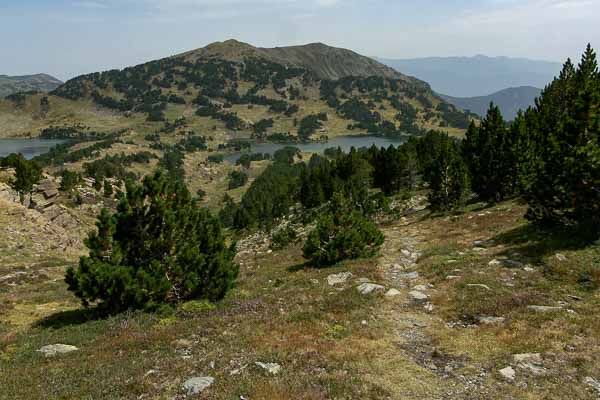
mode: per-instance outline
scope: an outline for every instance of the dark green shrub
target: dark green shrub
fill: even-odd
[[[89,256],[82,257],[77,268],[68,268],[65,279],[69,288],[86,306],[97,301],[110,312],[117,312],[129,309],[153,309],[165,303],[172,303],[192,299],[204,299],[212,301],[221,299],[234,284],[239,268],[233,261],[235,250],[233,246],[226,247],[220,224],[206,209],[198,207],[183,184],[176,180],[171,180],[160,170],[152,176],[146,177],[141,185],[129,182],[125,193],[121,197],[116,213],[111,215],[108,210],[102,210],[97,223],[98,231],[91,234],[85,242],[90,251]]]
[[[26,194],[32,195],[31,194],[34,185],[38,183],[41,178],[42,169],[35,161],[27,160],[20,154],[10,162],[14,162],[15,174],[15,178],[11,180],[10,185],[20,196],[21,202],[23,202]]]
[[[212,163],[216,163],[218,164],[223,163],[224,159],[224,156],[221,154],[215,154],[213,155],[209,155],[207,158],[208,162]]]
[[[329,266],[346,259],[352,259],[373,256],[384,242],[384,236],[374,223],[352,206],[351,201],[347,200],[341,193],[335,193],[327,211],[318,219],[316,229],[310,233],[303,249],[304,256],[315,266]]]
[[[286,247],[297,240],[297,235],[296,231],[292,228],[288,226],[273,233],[271,239],[272,242],[271,247],[273,249],[282,249]]]
[[[228,190],[230,190],[244,186],[248,181],[248,177],[246,173],[239,171],[232,171],[229,175],[229,179]]]
[[[60,175],[61,177],[61,181],[59,189],[66,192],[71,192],[74,188],[80,184],[81,180],[81,175],[76,172],[67,170],[63,170]]]

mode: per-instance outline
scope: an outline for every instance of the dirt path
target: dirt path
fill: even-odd
[[[396,349],[389,360],[393,367],[376,368],[377,382],[386,386],[395,399],[479,399],[490,398],[490,393],[485,386],[487,372],[478,366],[469,364],[468,360],[447,353],[436,347],[435,338],[432,333],[439,329],[447,329],[445,321],[433,313],[433,306],[430,302],[430,297],[436,290],[422,275],[419,270],[419,259],[427,247],[426,234],[418,224],[416,216],[384,229],[386,240],[381,252],[379,264],[385,278],[386,287],[397,290],[394,296],[389,291],[378,317],[387,325],[389,334],[385,339]]]

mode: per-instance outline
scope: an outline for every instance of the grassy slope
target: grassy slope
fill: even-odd
[[[214,376],[217,383],[197,398],[226,399],[238,398],[263,399],[401,399],[460,398],[591,399],[596,397],[582,381],[584,376],[600,376],[599,325],[594,313],[600,301],[597,290],[586,289],[599,275],[584,272],[600,262],[600,247],[581,245],[566,234],[549,236],[533,229],[522,219],[524,208],[511,202],[488,209],[476,204],[457,216],[431,216],[425,211],[384,227],[387,242],[379,259],[348,262],[327,270],[304,269],[299,245],[275,253],[242,251],[237,258],[242,265],[239,286],[214,310],[188,312],[180,310],[172,317],[131,312],[106,319],[92,319],[83,311],[71,311],[77,305],[60,280],[62,265],[74,262],[73,258],[61,259],[50,276],[18,282],[18,286],[0,285],[0,384],[0,398],[21,399],[46,398],[127,398],[156,399],[181,397],[181,382],[192,376]],[[541,352],[545,374],[536,377],[517,367],[517,384],[507,383],[496,372],[512,363],[512,353]],[[402,248],[422,252],[417,265],[408,269],[420,272],[422,278],[411,282],[400,280],[390,265],[402,261]],[[393,299],[359,295],[354,287],[360,277],[400,289],[401,295]],[[409,303],[407,292],[416,284],[433,284],[429,291],[434,307],[432,313]],[[51,342],[77,345],[81,351],[54,358],[45,358],[34,350]],[[527,311],[527,304],[552,305],[563,300],[573,312],[537,314]],[[355,274],[352,281],[338,289],[327,286],[326,275],[349,270]],[[520,261],[534,270],[490,266],[488,261],[505,256]],[[495,326],[468,325],[476,315],[507,317],[505,324]],[[256,361],[281,363],[283,371],[272,377],[253,365]],[[22,265],[36,265],[31,257],[32,243],[23,241]],[[2,275],[12,270],[11,254],[0,251]],[[3,227],[15,226],[19,220],[2,209]],[[473,240],[490,240],[484,249],[474,247]],[[487,284],[491,291],[467,285]],[[558,261],[557,252],[565,256],[567,261]],[[27,314],[13,310],[36,310]],[[582,277],[591,281],[582,285]]]

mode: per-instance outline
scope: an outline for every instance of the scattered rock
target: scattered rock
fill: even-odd
[[[534,364],[541,365],[542,361],[542,359],[541,354],[537,353],[524,353],[522,354],[517,354],[513,355],[513,358],[516,363],[525,363],[525,362]]]
[[[428,312],[432,312],[434,308],[434,307],[432,303],[428,303],[424,305],[424,309]]]
[[[327,281],[330,286],[333,286],[345,283],[348,279],[349,279],[354,275],[350,272],[344,272],[330,275],[327,277]]]
[[[214,378],[210,377],[194,377],[185,381],[182,386],[187,395],[193,395],[198,394],[202,392],[214,383]]]
[[[413,290],[420,291],[424,292],[425,291],[429,290],[429,287],[426,285],[418,285],[414,287]]]
[[[500,265],[509,268],[519,268],[523,267],[523,263],[519,261],[507,259],[503,259],[499,260],[497,259],[493,259],[487,264],[490,266],[498,266]]]
[[[507,259],[508,260],[502,260],[502,264],[506,267],[511,268],[519,268],[523,267],[523,263],[519,261]]]
[[[486,316],[477,317],[480,324],[487,325],[492,325],[501,324],[505,322],[505,318],[503,317]]]
[[[269,363],[255,362],[255,366],[256,365],[266,371],[270,374],[273,375],[277,375],[280,371],[281,373],[282,366],[276,363]]]
[[[563,307],[559,306],[546,306],[534,305],[530,305],[526,307],[528,310],[540,313],[559,312],[563,310]]]
[[[400,275],[401,280],[402,279],[409,280],[414,280],[419,278],[420,276],[418,272],[414,271],[413,272],[405,273]]]
[[[600,381],[599,381],[589,376],[584,378],[584,383],[595,390],[598,394],[600,397]]]
[[[159,371],[155,369],[151,369],[149,370],[144,374],[144,378],[145,378],[149,376],[157,374]]]
[[[546,372],[542,365],[542,356],[538,353],[526,353],[524,354],[517,354],[513,356],[514,361],[518,364],[518,367],[526,370],[536,375],[541,375]]]
[[[247,364],[245,365],[244,365],[239,368],[232,370],[230,373],[231,376],[236,375],[238,375],[245,370],[248,366],[248,364]]]
[[[412,291],[408,293],[412,301],[417,304],[424,304],[428,301],[429,297],[429,296],[419,291],[415,290]]]
[[[381,285],[365,282],[367,283],[363,283],[357,287],[357,289],[361,294],[366,295],[373,293],[382,292],[385,290],[385,287]]]
[[[394,288],[391,288],[393,289],[389,289],[385,294],[385,297],[395,297],[401,294],[402,293],[398,290]]]
[[[499,374],[505,379],[509,381],[513,381],[515,380],[515,376],[516,374],[514,369],[510,366],[504,368],[499,371]]]
[[[562,262],[567,261],[567,257],[564,255],[560,253],[555,254],[555,256],[557,260]]]
[[[449,275],[445,278],[448,280],[451,280],[460,279],[461,277],[457,275]]]
[[[492,291],[492,289],[488,286],[484,284],[468,284],[465,286],[472,288],[479,288],[484,289],[488,291]]]
[[[58,354],[64,354],[79,350],[77,347],[71,345],[59,344],[54,344],[52,345],[48,345],[44,346],[36,351],[43,353],[47,357],[54,356]]]

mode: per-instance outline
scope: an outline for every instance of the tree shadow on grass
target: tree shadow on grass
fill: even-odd
[[[35,327],[47,329],[59,329],[67,326],[80,325],[88,322],[107,318],[109,314],[97,307],[93,308],[83,308],[72,310],[61,311],[48,316],[38,321],[34,325]]]
[[[597,245],[598,234],[597,234],[585,227],[543,227],[530,223],[502,233],[492,238],[493,243],[501,244],[511,247],[504,252],[508,255],[516,251],[520,254],[529,259],[534,263],[542,263],[544,257],[562,251],[580,250],[590,246]]]
[[[306,270],[311,270],[320,269],[313,266],[307,261],[307,262],[295,264],[288,267],[287,266],[287,271],[292,273],[301,271]]]

